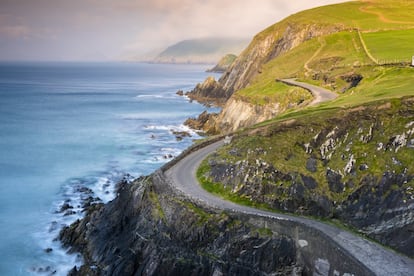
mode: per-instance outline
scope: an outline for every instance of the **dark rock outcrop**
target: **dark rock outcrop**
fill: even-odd
[[[119,186],[117,198],[105,205],[99,204],[88,210],[85,218],[63,229],[59,237],[65,246],[71,246],[71,251],[82,252],[85,262],[82,267],[73,269],[69,275],[266,275],[274,273],[285,275],[301,269],[295,265],[296,259],[296,242],[289,237],[261,231],[250,225],[226,214],[204,209],[183,199],[167,186],[155,184],[154,178],[142,178],[130,184],[124,183]]]
[[[184,123],[184,125],[186,125],[193,129],[202,131],[208,134],[214,134],[218,132],[215,128],[215,122],[217,115],[216,113],[209,113],[206,111],[202,112],[197,118],[191,118],[187,119]]]
[[[222,87],[214,78],[215,77],[210,76],[202,83],[197,84],[195,88],[191,91],[185,94],[192,100],[194,100],[204,104],[221,106],[226,102],[227,98]]]
[[[326,120],[319,122],[310,118],[311,124],[298,121],[291,125],[282,125],[264,128],[255,132],[261,147],[252,147],[252,137],[245,138],[246,133],[234,138],[230,147],[226,148],[224,155],[218,154],[209,157],[208,162],[211,170],[204,176],[214,182],[223,184],[226,190],[243,198],[248,198],[253,202],[266,205],[271,208],[298,214],[338,219],[381,243],[392,247],[409,256],[414,257],[414,173],[412,166],[414,152],[407,141],[414,139],[414,105],[411,97],[394,102],[394,106],[389,103],[379,103],[340,112]],[[272,135],[281,135],[282,141]],[[287,136],[292,141],[285,141]],[[288,152],[284,157],[281,152]]]
[[[347,88],[345,89],[350,89],[354,87],[358,86],[358,85],[363,78],[363,76],[359,74],[353,73],[349,73],[351,74],[347,74],[340,77],[349,84]]]

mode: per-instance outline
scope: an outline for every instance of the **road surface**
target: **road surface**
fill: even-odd
[[[211,194],[206,191],[200,186],[196,177],[196,171],[200,164],[206,157],[224,144],[224,141],[218,141],[186,156],[176,164],[165,172],[166,177],[175,188],[192,198],[203,202],[208,205],[216,208],[258,216],[266,217],[278,220],[288,220],[298,222],[314,228],[324,233],[334,240],[338,245],[366,266],[370,270],[377,275],[391,275],[395,276],[400,275],[414,275],[414,260],[398,254],[383,247],[346,231],[324,223],[310,219],[297,217],[265,211],[245,206],[238,205],[232,202],[226,201]]]
[[[279,81],[289,85],[297,86],[305,89],[311,92],[314,97],[314,100],[309,104],[311,105],[315,105],[320,103],[323,102],[335,99],[338,95],[335,93],[327,89],[325,89],[321,87],[297,81],[294,79],[281,79],[277,81]]]

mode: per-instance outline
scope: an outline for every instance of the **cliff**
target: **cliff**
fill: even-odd
[[[394,66],[407,65],[407,62],[385,61],[379,63],[380,57],[396,57],[405,56],[409,59],[413,54],[404,46],[391,43],[398,36],[412,37],[411,31],[414,26],[414,16],[402,11],[414,11],[414,4],[403,1],[386,1],[357,1],[321,7],[305,11],[292,15],[257,34],[246,48],[216,82],[212,94],[209,86],[204,90],[199,87],[189,94],[203,95],[195,100],[214,102],[213,98],[223,106],[223,111],[217,119],[215,128],[226,132],[233,131],[239,127],[249,126],[274,117],[290,110],[305,107],[298,102],[307,100],[306,91],[301,91],[298,97],[290,98],[291,92],[288,86],[276,83],[275,79],[298,78],[302,81],[319,85],[344,96],[344,103],[354,104],[361,101],[356,98],[356,92],[362,92],[372,88],[371,81],[375,79],[381,79],[386,92],[397,75],[389,72],[382,65]],[[239,114],[232,112],[237,104],[240,110],[250,110],[251,105],[260,105],[269,116],[263,116],[263,112],[250,112],[249,118],[242,122],[237,118]],[[378,96],[362,100],[371,101],[378,100]],[[403,82],[410,86],[410,82],[407,77]],[[393,97],[396,92],[383,97]],[[279,112],[275,112],[274,106],[278,106]],[[410,37],[409,44],[414,42]],[[376,53],[374,59],[372,53]]]
[[[241,128],[252,125],[272,118],[281,113],[281,109],[279,103],[274,103],[263,105],[258,105],[243,101],[244,100],[231,98],[227,102],[224,107],[222,112],[218,116],[216,120],[220,130],[235,131]]]
[[[413,5],[405,1],[359,1],[319,8],[293,15],[258,34],[220,79],[209,78],[187,94],[193,100],[224,107],[219,115],[203,114],[188,123],[211,132],[228,132],[250,127],[234,136],[231,143],[206,160],[199,172],[225,198],[286,212],[319,217],[352,229],[410,256],[414,256],[414,167],[414,101],[412,97],[412,69],[398,65],[380,66],[368,57],[364,37],[365,32],[372,34],[380,30],[392,30],[412,27]],[[95,204],[86,206],[86,217],[61,230],[60,240],[73,251],[82,252],[86,264],[71,271],[72,275],[267,275],[332,275],[341,274],[370,275],[361,263],[340,250],[335,243],[313,229],[284,220],[277,221],[208,208],[199,202],[193,202],[175,190],[157,172],[148,177],[143,177],[130,184],[121,183],[115,200],[105,205]],[[330,89],[340,94],[337,100],[317,108],[299,110],[312,101],[308,92],[277,83],[275,78],[297,77]],[[257,127],[251,126],[296,108],[297,110]],[[382,43],[374,43],[369,47],[386,54],[392,51],[372,47]]]
[[[205,177],[222,188],[220,193],[229,198],[246,198],[257,204],[263,204],[269,208],[298,214],[330,219],[339,221],[376,240],[414,258],[414,169],[412,165],[414,161],[414,98],[409,97],[401,100],[388,101],[347,109],[328,111],[329,119],[323,118],[318,113],[280,123],[274,123],[257,129],[245,131],[239,136],[234,136],[231,144],[221,149],[219,153],[209,158],[205,163],[208,168]]]
[[[214,81],[209,77],[204,83],[197,85],[195,89],[187,93],[189,97],[202,103],[214,103],[224,108],[220,115],[216,120],[216,125],[215,129],[220,129],[226,132],[235,130],[241,127],[249,126],[275,117],[288,109],[298,105],[294,102],[283,105],[277,102],[273,102],[260,106],[246,98],[242,97],[232,97],[233,93],[248,86],[261,71],[264,64],[273,59],[289,51],[302,43],[315,37],[337,32],[343,30],[343,26],[336,25],[332,26],[300,24],[287,20],[271,27],[256,36],[250,44],[223,74],[218,81]]]
[[[294,18],[290,17],[279,23],[274,25],[255,36],[250,44],[235,61],[228,72],[227,72],[219,79],[219,83],[226,92],[226,97],[228,97],[236,91],[244,88],[249,85],[256,75],[260,74],[264,64],[296,47],[306,41],[316,37],[337,32],[344,30],[344,26],[340,24],[336,25],[328,26],[321,24],[312,24],[295,22]]]
[[[71,247],[71,251],[81,252],[85,261],[82,267],[73,269],[69,275],[267,275],[271,274],[286,275],[299,275],[303,268],[296,264],[296,244],[292,238],[250,224],[244,219],[221,212],[207,209],[189,201],[173,190],[156,173],[150,177],[140,178],[130,184],[120,183],[117,198],[105,205],[96,204],[89,207],[85,218],[63,229],[60,235],[63,244]]]
[[[340,26],[331,26],[300,24],[296,24],[286,19],[286,21],[275,25],[257,35],[249,45],[234,61],[228,70],[222,75],[218,81],[214,83],[214,88],[212,93],[211,83],[212,83],[210,76],[204,83],[198,85],[194,90],[189,93],[191,95],[201,95],[205,98],[211,99],[215,99],[220,102],[225,102],[232,96],[234,92],[244,88],[249,85],[256,75],[260,74],[262,66],[267,62],[292,49],[305,41],[315,37],[340,31],[344,28]],[[202,103],[207,102],[202,98],[196,99]]]

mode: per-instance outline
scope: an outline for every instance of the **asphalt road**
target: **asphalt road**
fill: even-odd
[[[404,275],[414,275],[414,260],[396,253],[381,246],[351,233],[324,223],[306,218],[297,217],[265,211],[240,205],[224,200],[213,195],[202,189],[197,180],[196,175],[196,171],[202,161],[210,154],[223,145],[223,141],[220,141],[203,148],[188,155],[171,168],[165,172],[166,176],[173,186],[191,198],[201,201],[208,205],[216,208],[258,216],[266,217],[278,220],[287,220],[299,222],[323,232],[335,241],[339,246],[359,260],[370,270],[377,275],[391,276]]]
[[[305,89],[311,92],[314,97],[315,97],[313,101],[309,104],[311,105],[315,105],[319,103],[335,99],[338,95],[329,90],[325,89],[321,87],[297,81],[294,79],[281,79],[279,81],[289,85],[297,86]]]

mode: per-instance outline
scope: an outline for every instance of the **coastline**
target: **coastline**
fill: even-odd
[[[81,261],[78,254],[68,255],[57,239],[60,228],[84,217],[83,208],[99,202],[107,202],[113,199],[116,183],[126,179],[130,181],[155,170],[186,148],[198,137],[196,133],[191,133],[191,137],[179,134],[189,130],[181,124],[188,117],[201,112],[207,108],[197,104],[189,104],[187,99],[178,97],[175,93],[178,89],[189,89],[197,82],[205,78],[204,66],[190,65],[158,65],[117,63],[101,66],[95,63],[8,63],[1,66],[0,92],[5,114],[0,122],[0,126],[4,130],[0,147],[3,177],[2,194],[2,210],[0,214],[2,225],[1,252],[5,253],[0,264],[0,275],[22,275],[44,273],[63,275]]]
[[[194,272],[186,265],[178,266],[177,259],[183,258],[190,267],[198,266],[199,275],[211,275],[212,266],[220,273],[229,273],[228,267],[238,267],[238,263],[226,258],[229,252],[219,252],[217,248],[203,248],[211,243],[216,245],[215,234],[204,229],[200,243],[200,231],[197,227],[204,224],[207,217],[211,217],[208,223],[213,229],[224,222],[216,216],[221,214],[226,216],[229,224],[234,224],[233,219],[239,219],[239,224],[249,228],[248,232],[243,232],[245,236],[264,227],[268,232],[261,244],[277,243],[283,240],[284,246],[279,253],[289,261],[279,268],[287,273],[313,273],[317,270],[326,276],[333,268],[340,273],[360,275],[391,275],[408,275],[414,268],[414,262],[405,256],[394,253],[375,244],[329,225],[305,219],[305,223],[299,218],[276,214],[258,215],[256,210],[238,206],[249,211],[241,212],[235,208],[221,208],[205,199],[201,200],[190,196],[170,183],[164,174],[182,160],[196,152],[223,139],[221,135],[192,145],[175,158],[150,175],[135,180],[130,184],[124,183],[119,186],[118,193],[119,197],[108,205],[98,206],[88,211],[87,218],[63,230],[60,237],[63,243],[72,245],[83,253],[87,261],[82,267],[73,269],[70,275],[82,275],[87,273],[95,275],[118,273],[129,275],[152,268],[148,274],[153,275],[161,272],[165,275],[186,275]],[[162,235],[168,236],[168,244],[161,247],[167,252],[174,251],[175,256],[180,256],[174,261],[160,252],[160,245],[154,240],[163,240]],[[227,248],[233,246],[234,238],[240,243],[240,237],[233,231],[225,242]],[[198,260],[200,247],[216,257],[203,259],[201,264]],[[117,252],[126,260],[114,265],[112,259],[117,257],[112,252]],[[187,235],[191,235],[191,246],[182,248],[178,243],[187,242]],[[250,247],[243,251],[246,256],[258,254]],[[379,264],[378,256],[386,258],[391,263]],[[171,227],[183,235],[178,237],[171,233]],[[134,236],[128,231],[135,231],[136,238],[123,238],[127,236]],[[251,269],[258,269],[262,264],[254,263]],[[174,267],[173,271],[166,271],[166,261],[169,267]],[[114,233],[111,229],[116,225],[120,225]],[[216,264],[227,261],[226,267]],[[129,248],[133,253],[125,252],[125,247]],[[151,243],[151,252],[145,247]],[[269,250],[264,247],[255,245],[262,250]],[[223,231],[229,231],[227,223]],[[154,234],[148,227],[156,229]],[[378,252],[372,255],[365,252]],[[197,248],[196,252],[189,248]],[[112,245],[106,247],[107,242]]]

